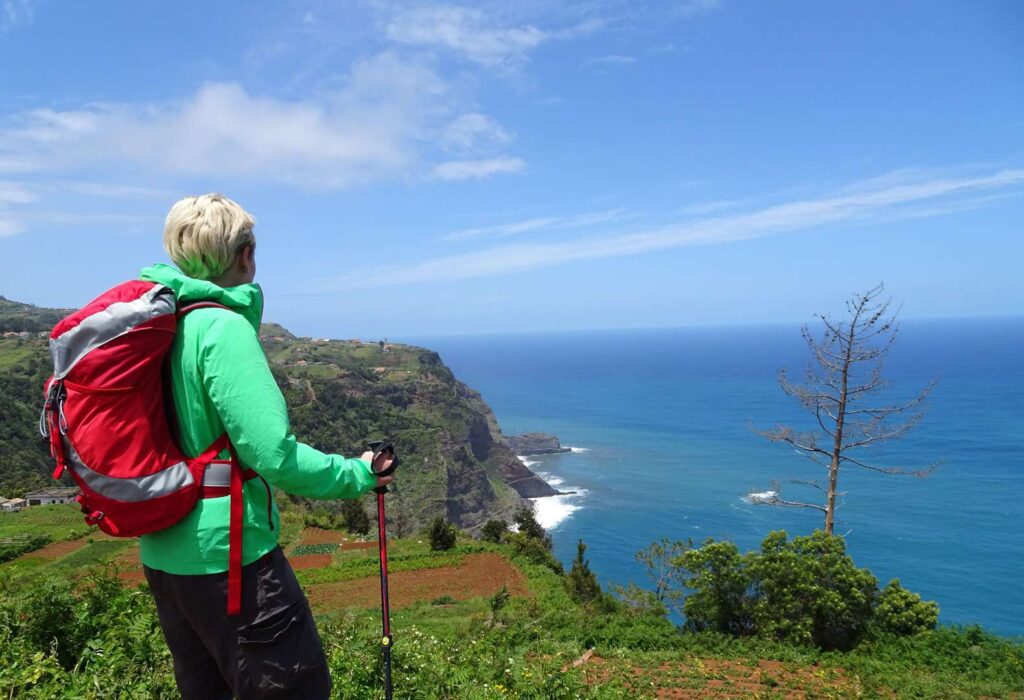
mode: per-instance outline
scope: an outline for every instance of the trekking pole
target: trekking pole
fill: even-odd
[[[386,528],[384,497],[388,490],[386,485],[374,489],[377,496],[380,580],[381,584],[381,607],[382,633],[381,642],[384,665],[385,693],[386,700],[392,700],[391,657],[393,642],[390,631],[390,617],[388,592]],[[370,448],[374,452],[373,463],[380,453],[389,453],[392,457],[392,461],[388,468],[379,472],[375,472],[377,476],[388,476],[395,470],[399,461],[392,444],[384,441],[370,442]]]

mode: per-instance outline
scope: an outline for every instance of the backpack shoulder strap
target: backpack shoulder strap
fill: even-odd
[[[177,318],[180,319],[192,311],[204,308],[218,308],[231,311],[231,309],[225,305],[210,301],[200,301],[180,307],[177,312]]]

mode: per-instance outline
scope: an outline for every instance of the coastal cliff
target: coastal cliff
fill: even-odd
[[[437,353],[424,348],[392,343],[300,338],[274,323],[262,327],[260,335],[272,372],[287,401],[293,429],[298,438],[322,450],[352,455],[363,452],[367,440],[385,436],[393,440],[402,460],[396,491],[389,499],[388,515],[409,531],[421,528],[437,515],[470,530],[497,516],[511,521],[513,512],[527,503],[526,498],[558,495],[556,491],[527,468],[506,443],[493,413],[480,394],[456,379]],[[9,496],[54,483],[49,480],[50,456],[35,430],[43,380],[50,373],[46,339],[38,331],[61,312],[4,300],[0,318],[12,332],[31,327],[32,332],[0,338],[0,390],[6,398],[0,404],[0,495]]]

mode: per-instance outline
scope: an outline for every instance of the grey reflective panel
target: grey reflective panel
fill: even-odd
[[[185,462],[180,462],[157,473],[141,477],[127,478],[117,478],[99,473],[85,465],[77,452],[66,438],[63,440],[66,455],[75,473],[93,490],[107,498],[127,502],[139,502],[170,494],[195,482]]]
[[[63,379],[79,360],[92,350],[127,332],[141,323],[162,315],[176,313],[176,303],[172,289],[162,285],[156,285],[139,298],[129,302],[117,302],[81,321],[78,326],[49,341],[54,367],[54,378]]]
[[[230,483],[231,467],[230,463],[211,462],[208,466],[203,477],[203,485],[209,487],[229,487]]]

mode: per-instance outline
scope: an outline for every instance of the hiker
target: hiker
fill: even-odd
[[[169,376],[180,449],[193,458],[226,432],[241,466],[249,470],[242,487],[241,594],[239,614],[229,614],[229,520],[231,501],[225,486],[204,482],[205,495],[185,518],[171,526],[140,538],[140,555],[173,662],[176,681],[183,698],[328,698],[331,683],[325,657],[307,600],[278,543],[279,517],[271,487],[300,496],[325,499],[355,498],[392,480],[374,475],[390,467],[391,455],[367,452],[357,459],[324,453],[297,441],[290,433],[285,401],[269,369],[258,335],[264,303],[261,288],[253,282],[256,273],[254,219],[236,203],[217,193],[177,201],[166,218],[163,240],[165,250],[178,269],[161,263],[144,269],[139,278],[173,288],[180,309],[199,302],[212,303],[181,316],[169,357]]]

